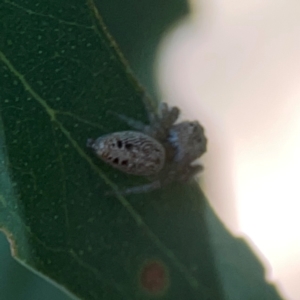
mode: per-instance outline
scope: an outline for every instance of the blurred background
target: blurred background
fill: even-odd
[[[229,230],[237,236],[244,236],[262,261],[267,270],[267,279],[276,283],[284,299],[300,300],[300,287],[298,283],[300,274],[300,191],[298,187],[300,162],[300,2],[295,0],[239,0],[221,1],[217,0],[203,1],[163,0],[99,0],[98,6],[103,18],[138,78],[152,96],[182,107],[183,118],[198,119],[205,127],[209,142],[208,153],[201,159],[206,169],[200,177],[202,186],[212,206]],[[0,235],[0,289],[1,299],[10,300],[70,299],[39,277],[25,269],[10,258],[9,248],[4,236]]]
[[[222,1],[191,1],[192,14],[191,18],[183,20],[167,34],[161,44],[156,66],[159,88],[163,99],[182,107],[187,117],[197,119],[204,124],[209,141],[208,151],[203,160],[205,171],[202,176],[205,193],[215,210],[226,225],[234,234],[245,236],[264,263],[267,269],[267,278],[275,282],[286,299],[300,299],[300,287],[299,283],[300,271],[300,191],[299,186],[300,154],[300,2],[292,0],[268,0]]]

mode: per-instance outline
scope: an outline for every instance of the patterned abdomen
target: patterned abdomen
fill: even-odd
[[[95,151],[96,155],[104,161],[116,168],[126,173],[136,175],[147,176],[156,174],[163,168],[165,160],[165,149],[158,141],[147,135],[140,132],[132,131],[122,131],[102,136],[95,140],[89,140],[87,145]]]

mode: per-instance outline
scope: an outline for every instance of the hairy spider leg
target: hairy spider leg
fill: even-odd
[[[156,112],[156,105],[154,105],[154,102],[149,99],[151,98],[147,95],[146,91],[143,91],[142,98],[142,100],[146,108],[147,115],[151,126],[158,123],[160,119],[158,114]],[[156,102],[155,102],[156,104],[158,103]]]
[[[175,173],[171,175],[172,174],[168,174],[167,178],[162,182],[159,180],[157,180],[147,184],[130,187],[126,189],[120,191],[121,194],[124,195],[147,193],[158,189],[174,181],[183,182],[187,182],[193,178],[197,173],[203,170],[203,166],[199,165],[195,165],[193,166],[189,166],[183,170],[183,175],[182,173],[180,177],[177,177]],[[114,192],[109,192],[106,194],[110,195],[114,194]]]
[[[149,99],[145,93],[143,96],[143,101],[146,107],[150,124],[150,129],[147,133],[153,137],[157,138],[159,140],[163,140],[167,137],[169,129],[176,121],[178,119],[180,112],[179,108],[175,107],[169,108],[168,103],[164,102],[159,103],[158,108],[157,114],[155,110],[150,104]]]
[[[170,129],[176,121],[178,119],[180,111],[177,107],[173,107],[169,108],[167,104],[163,102],[163,103],[160,104],[159,109],[159,118],[157,122],[151,124],[151,127],[153,131],[152,136],[161,141],[162,141],[166,140],[169,134]]]
[[[132,187],[119,191],[121,193],[119,194],[125,195],[134,194],[145,193],[159,189],[161,186],[161,184],[159,180],[155,181],[154,181],[148,184],[141,185]],[[116,194],[113,192],[109,192],[106,194],[111,195]]]
[[[191,179],[198,173],[202,171],[204,169],[202,165],[188,165],[187,167],[183,168],[178,179],[177,180],[181,182],[187,182]]]
[[[157,118],[156,114],[151,113],[152,116],[150,120],[150,125],[146,125],[142,122],[129,117],[125,115],[110,111],[109,113],[113,114],[123,121],[128,125],[134,129],[145,133],[161,141],[167,138],[169,133],[169,129],[177,119],[179,115],[179,110],[177,107],[173,107],[169,110],[166,103],[162,103],[161,118]]]
[[[127,115],[119,114],[115,112],[109,111],[123,121],[129,126],[138,131],[143,132],[147,134],[149,130],[149,125],[146,125],[142,122],[126,116]]]
[[[163,138],[167,138],[168,134],[169,136],[169,131],[170,129],[177,120],[179,116],[180,112],[180,111],[177,107],[173,107],[169,108],[167,106],[167,110],[163,110],[161,116],[160,125],[162,132],[166,134]]]

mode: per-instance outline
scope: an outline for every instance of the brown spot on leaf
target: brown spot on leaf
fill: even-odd
[[[165,292],[169,285],[169,277],[167,268],[165,264],[158,260],[152,260],[148,261],[142,266],[140,274],[140,278],[139,278],[142,289],[147,292],[153,295],[160,295]]]

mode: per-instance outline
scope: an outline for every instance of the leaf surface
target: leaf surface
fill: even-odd
[[[119,195],[117,189],[144,183],[144,179],[126,175],[97,160],[86,148],[86,140],[111,132],[129,129],[124,123],[109,112],[121,113],[147,123],[147,114],[142,98],[143,93],[107,32],[93,1],[17,1],[0,0],[0,107],[1,111],[0,130],[0,224],[10,241],[13,254],[18,261],[52,280],[75,297],[82,299],[177,299],[257,299],[258,295],[267,295],[264,299],[278,299],[273,286],[266,286],[263,280],[264,271],[258,262],[253,277],[249,276],[249,261],[256,261],[244,247],[243,242],[234,240],[217,220],[197,185],[172,185],[161,190],[145,194],[126,196]],[[248,293],[254,281],[262,289]],[[249,259],[243,264],[236,257],[237,253]],[[115,191],[117,196],[108,196],[107,191]],[[240,283],[241,273],[245,279]]]

